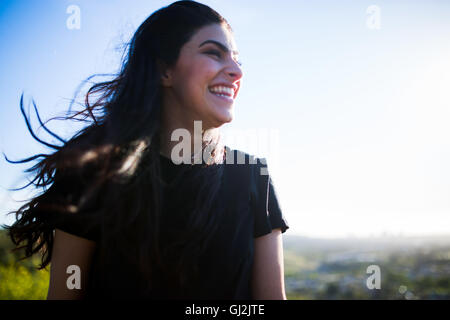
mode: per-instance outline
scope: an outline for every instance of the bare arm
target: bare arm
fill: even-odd
[[[284,280],[284,266],[283,255],[282,236],[281,229],[274,229],[271,233],[254,239],[254,261],[252,273],[252,292],[254,300],[286,300]]]
[[[95,242],[70,234],[56,228],[52,254],[50,273],[50,280],[47,300],[62,299],[83,299],[87,283],[87,279],[92,258],[96,246]],[[67,268],[73,264],[79,267],[81,278],[81,289],[69,289],[67,286],[67,279],[75,272],[67,273]]]

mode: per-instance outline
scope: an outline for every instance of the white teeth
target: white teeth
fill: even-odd
[[[234,89],[228,87],[220,86],[215,86],[217,87],[213,87],[209,88],[210,91],[216,93],[220,93],[224,92],[229,94],[227,95],[233,97],[234,95]]]
[[[213,92],[211,93],[217,96],[220,96],[228,98],[232,98],[228,95],[223,94],[219,93]]]

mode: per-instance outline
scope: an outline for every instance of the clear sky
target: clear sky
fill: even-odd
[[[250,138],[230,141],[231,146],[266,157],[282,208],[291,228],[288,233],[319,237],[368,236],[386,233],[408,235],[450,234],[450,8],[449,1],[260,1],[228,1],[200,1],[221,13],[232,25],[244,73],[242,87],[235,103],[235,120],[223,127],[225,135]],[[65,113],[77,86],[87,77],[95,73],[116,72],[119,67],[120,47],[151,13],[173,1],[75,1],[2,1],[0,5],[0,38],[2,42],[0,53],[0,148],[12,161],[50,150],[36,142],[29,134],[19,108],[20,94],[25,91],[25,102],[34,97],[43,120]],[[12,200],[25,200],[35,192],[29,188],[24,192],[9,193],[5,189],[25,185],[23,170],[31,166],[9,164],[2,157],[0,164],[0,223],[12,223],[12,217],[6,218],[4,214],[20,205]],[[53,120],[48,126],[66,138],[80,128],[73,123],[68,126]],[[66,22],[74,13],[67,10],[72,4],[79,8],[80,28],[70,29]],[[41,129],[37,134],[48,142],[59,143]],[[251,133],[259,132],[259,144],[252,143]],[[33,129],[38,127],[36,116],[32,114]]]

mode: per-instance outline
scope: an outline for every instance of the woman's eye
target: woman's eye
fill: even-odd
[[[211,54],[218,56],[220,59],[221,55],[220,52],[215,50],[213,50],[206,53]]]
[[[206,52],[207,54],[211,54],[215,55],[220,58],[221,58],[221,53],[219,51],[213,50],[211,51]],[[242,66],[242,62],[239,60],[235,60],[238,65],[241,66]]]

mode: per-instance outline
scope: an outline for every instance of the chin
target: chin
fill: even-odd
[[[209,109],[207,113],[209,114],[208,119],[209,117],[208,126],[210,128],[217,128],[227,123],[233,122],[232,121],[234,117],[234,110],[233,105],[226,106],[209,105],[207,108]],[[203,129],[206,129],[206,122],[205,120]],[[204,112],[205,116],[207,115]]]
[[[227,109],[223,108],[215,108],[209,110],[208,115],[207,116],[204,112],[203,129],[216,128],[220,127],[224,124],[229,123],[233,120],[234,116],[234,112],[232,108]]]
[[[224,114],[217,115],[216,120],[217,127],[219,127],[227,123],[229,123],[233,121],[234,115],[232,111],[230,110]]]

